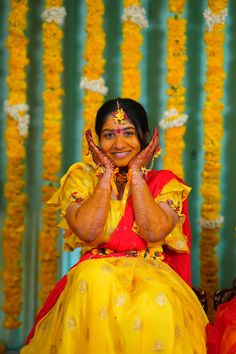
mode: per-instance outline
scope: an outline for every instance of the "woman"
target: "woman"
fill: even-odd
[[[82,258],[56,286],[37,317],[36,323],[21,353],[58,353],[99,354],[130,353],[205,354],[205,328],[207,319],[198,300],[186,281],[190,283],[189,270],[189,227],[187,211],[187,197],[191,189],[170,171],[148,171],[145,167],[159,151],[159,142],[157,129],[155,129],[151,140],[147,146],[148,125],[146,112],[140,104],[130,99],[119,98],[105,103],[97,112],[95,129],[99,140],[99,147],[95,145],[90,131],[86,131],[88,146],[93,158],[93,164],[75,163],[61,180],[61,186],[49,203],[61,209],[62,221],[59,225],[67,230],[65,234],[65,247],[67,251],[82,246]]]

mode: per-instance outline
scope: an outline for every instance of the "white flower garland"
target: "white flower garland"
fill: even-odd
[[[105,85],[105,80],[102,78],[95,80],[90,80],[85,77],[82,77],[80,84],[80,88],[86,90],[88,90],[99,93],[103,95],[106,95],[108,91],[108,87],[106,86]]]
[[[221,214],[218,218],[214,220],[210,220],[202,218],[200,218],[199,223],[201,226],[202,227],[206,229],[212,229],[221,228],[219,227],[223,224],[224,220],[224,218]]]
[[[63,25],[66,14],[66,11],[64,7],[52,7],[43,11],[42,15],[41,16],[44,21],[48,23],[54,22],[58,25]]]
[[[185,124],[187,124],[186,123],[188,119],[188,115],[186,114],[179,115],[179,114],[175,108],[171,108],[173,109],[166,110],[163,115],[163,119],[159,122],[160,127],[164,129],[164,130],[167,129],[175,127],[179,127]],[[170,120],[170,118],[174,118],[172,117],[177,117],[175,118]]]
[[[30,120],[30,117],[28,113],[29,108],[28,104],[17,104],[13,105],[11,104],[7,101],[5,101],[4,104],[4,110],[9,116],[18,121],[18,128],[20,136],[26,136],[28,133],[28,128]],[[24,114],[20,114],[20,112],[25,112]]]
[[[132,5],[129,7],[125,8],[121,19],[122,19],[122,22],[129,20],[135,23],[140,27],[143,28],[147,28],[148,26],[148,22],[146,18],[146,14],[145,9],[140,7],[136,5]]]
[[[225,19],[228,13],[228,12],[227,8],[225,8],[220,12],[218,16],[213,13],[209,7],[208,8],[204,10],[203,15],[206,21],[207,26],[207,30],[210,32],[214,31],[213,30],[213,28],[216,23],[223,24],[225,23]]]

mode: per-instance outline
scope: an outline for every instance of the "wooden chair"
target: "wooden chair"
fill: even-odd
[[[206,330],[207,334],[207,344],[208,354],[223,353],[236,353],[236,293],[236,277],[233,283],[233,287],[231,288],[218,289],[215,293],[214,298],[214,306],[216,310],[215,314],[215,318],[213,323],[208,323]]]
[[[233,287],[231,288],[227,288],[219,289],[215,292],[214,299],[214,308],[217,309],[218,305],[219,305],[231,300],[235,295],[236,297],[236,277],[233,282]]]
[[[195,293],[199,300],[205,312],[207,313],[208,309],[207,297],[206,296],[206,291],[198,287],[192,287],[192,289]]]

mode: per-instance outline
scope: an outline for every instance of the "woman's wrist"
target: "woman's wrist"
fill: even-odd
[[[135,169],[134,171],[132,168],[132,176],[138,176],[143,177],[143,174],[141,170]]]
[[[99,178],[99,183],[98,181],[99,187],[102,190],[109,190],[110,192],[111,188],[110,181],[112,174],[110,171],[104,171],[104,172]]]
[[[101,178],[105,175],[106,176],[110,176],[111,178],[111,176],[114,172],[115,168],[102,166],[100,165],[98,165],[96,169],[96,173],[97,177]]]
[[[134,175],[139,175],[140,173],[141,177],[143,175],[142,171],[140,167],[129,167],[129,171],[131,171],[131,174]]]
[[[131,169],[131,185],[133,186],[140,185],[144,183],[144,176],[141,170],[137,169]]]

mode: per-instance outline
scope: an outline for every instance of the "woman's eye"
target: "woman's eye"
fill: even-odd
[[[126,131],[125,133],[124,131],[124,136],[128,136],[126,137],[133,136],[135,133],[133,131]]]
[[[111,139],[114,137],[114,133],[105,133],[104,136],[104,138]]]

